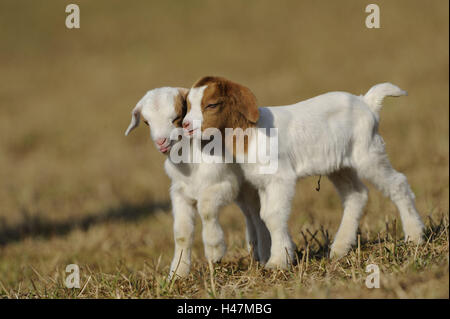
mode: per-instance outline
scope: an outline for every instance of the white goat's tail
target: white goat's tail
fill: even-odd
[[[382,106],[382,102],[384,98],[388,96],[397,97],[404,95],[408,95],[408,93],[397,86],[390,83],[382,83],[374,86],[364,95],[363,99],[369,106],[372,111],[377,114],[380,110]]]

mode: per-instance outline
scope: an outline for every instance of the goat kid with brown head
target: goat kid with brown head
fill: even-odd
[[[172,160],[172,156],[168,156],[165,162],[164,167],[167,174],[171,179],[170,193],[172,205],[175,250],[173,259],[171,264],[169,277],[176,276],[184,277],[189,274],[191,262],[191,249],[193,241],[195,215],[198,210],[202,219],[202,229],[205,252],[208,261],[216,262],[221,260],[225,253],[226,247],[222,229],[218,221],[218,214],[222,206],[235,201],[245,215],[247,230],[247,245],[256,260],[267,260],[270,243],[270,238],[268,232],[259,216],[259,199],[256,190],[247,183],[243,182],[239,167],[231,168],[231,164],[201,163],[177,163]],[[181,130],[181,124],[186,112],[186,106],[185,99],[189,89],[165,87],[151,90],[139,101],[133,110],[131,122],[125,134],[127,135],[138,126],[141,118],[149,127],[151,136],[156,146],[161,153],[168,155],[175,151],[175,145],[177,141],[172,139],[174,131]],[[257,242],[258,235],[262,242]]]
[[[404,175],[393,169],[386,154],[383,140],[378,132],[379,111],[384,97],[406,95],[405,91],[390,83],[379,84],[373,87],[363,96],[357,96],[344,92],[331,92],[291,105],[276,107],[267,107],[257,108],[256,99],[249,89],[241,85],[219,77],[208,76],[198,80],[190,90],[187,99],[187,113],[183,121],[183,127],[187,135],[191,135],[198,130],[203,131],[214,127],[224,132],[228,129],[248,129],[245,152],[248,156],[267,147],[270,134],[260,134],[258,130],[272,128],[277,129],[278,149],[278,165],[276,170],[270,174],[260,174],[266,164],[260,161],[239,164],[246,180],[258,190],[261,203],[260,214],[271,235],[270,258],[266,264],[267,268],[287,268],[295,258],[294,254],[295,246],[288,232],[288,222],[297,179],[308,176],[325,175],[329,177],[341,197],[344,208],[342,221],[331,248],[330,257],[340,257],[345,255],[355,243],[358,225],[367,199],[367,190],[360,178],[367,178],[396,204],[400,214],[406,239],[418,243],[422,241],[423,224],[414,204],[414,196]]]

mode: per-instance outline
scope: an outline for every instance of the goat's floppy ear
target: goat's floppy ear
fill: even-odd
[[[185,88],[178,88],[178,96],[176,97],[175,106],[175,110],[177,114],[181,119],[180,124],[187,112],[187,96],[189,92],[189,89]]]
[[[189,89],[185,88],[178,88],[178,90],[182,98],[185,100],[187,99],[187,96],[189,92]]]
[[[140,115],[142,107],[143,106],[139,103],[138,103],[132,112],[132,116],[131,121],[125,133],[125,136],[129,136],[127,135],[135,128],[139,125],[140,119]]]
[[[256,98],[250,89],[242,85],[232,82],[228,84],[229,90],[230,95],[234,96],[239,111],[246,119],[252,123],[256,123],[259,118],[259,112]]]

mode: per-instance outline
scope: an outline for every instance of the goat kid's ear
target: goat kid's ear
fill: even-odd
[[[255,96],[250,89],[242,85],[234,83],[229,83],[229,92],[235,99],[238,105],[238,110],[246,119],[252,123],[256,123],[259,118],[259,112],[257,104],[257,101]]]
[[[184,101],[185,100],[187,99],[188,92],[189,94],[189,89],[185,88],[178,88],[178,90],[180,94]]]
[[[175,103],[175,109],[177,114],[182,120],[185,116],[187,112],[187,98],[189,91],[189,89],[185,88],[178,88],[179,96],[178,95],[177,100]]]
[[[125,133],[125,136],[128,136],[129,133],[139,125],[140,119],[141,107],[142,109],[141,104],[139,104],[133,109],[132,114],[132,116],[131,121]]]

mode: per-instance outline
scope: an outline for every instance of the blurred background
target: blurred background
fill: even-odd
[[[424,219],[449,215],[449,92],[448,1],[377,1],[381,14],[381,29],[367,29],[365,7],[370,1],[176,1],[99,1],[76,0],[81,12],[81,29],[67,29],[65,8],[69,1],[45,1],[1,0],[0,8],[0,279],[11,287],[15,287],[33,273],[28,264],[44,274],[51,274],[71,261],[112,272],[120,260],[132,269],[161,258],[161,267],[166,270],[172,256],[172,231],[168,188],[170,182],[162,167],[165,157],[159,154],[150,140],[147,128],[142,126],[128,137],[124,136],[132,108],[148,89],[164,86],[189,87],[203,75],[221,75],[252,88],[261,106],[290,104],[329,91],[345,91],[363,95],[374,84],[389,81],[408,91],[408,97],[386,99],[381,114],[380,130],[393,166],[407,176],[417,199],[417,206]],[[299,182],[290,223],[292,235],[298,246],[302,245],[301,230],[325,227],[334,236],[341,218],[340,200],[328,180],[322,179],[322,191],[316,192],[317,177]],[[399,219],[395,207],[371,187],[369,203],[361,225],[361,232],[376,232],[384,228],[386,219]],[[244,220],[235,205],[225,209],[221,217],[229,246],[228,258],[244,256]],[[203,262],[203,250],[198,226],[193,258]]]

